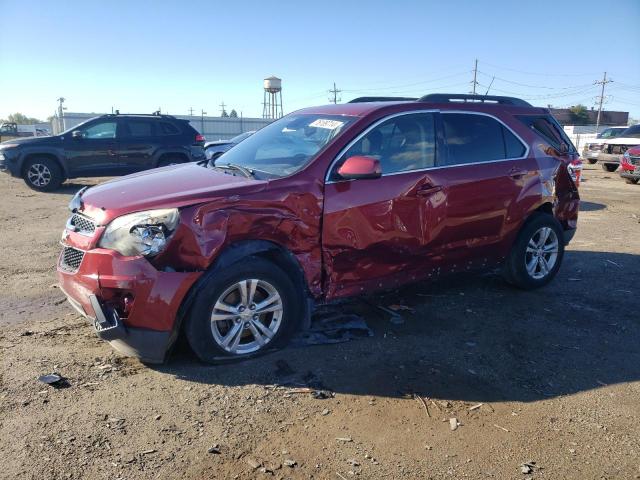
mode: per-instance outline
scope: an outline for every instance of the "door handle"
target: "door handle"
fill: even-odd
[[[419,196],[427,196],[433,194],[442,190],[442,187],[438,185],[433,185],[427,184],[422,186],[417,189],[416,194]]]
[[[509,176],[515,179],[520,178],[530,173],[526,170],[515,168],[510,169]]]
[[[108,149],[108,155],[111,156],[116,156],[116,154],[115,150],[111,149]]]

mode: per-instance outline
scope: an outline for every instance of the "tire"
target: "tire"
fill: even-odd
[[[159,168],[168,166],[182,164],[187,162],[182,158],[180,157],[165,157],[167,158],[162,158],[158,163],[157,167]]]
[[[638,184],[638,183],[640,179],[626,178],[625,177],[625,182],[628,184]]]
[[[258,257],[248,257],[210,276],[197,295],[189,317],[185,326],[185,335],[192,349],[199,359],[207,363],[218,363],[231,360],[250,358],[285,345],[303,318],[302,312],[303,298],[301,289],[296,287],[290,277],[281,269],[273,263]],[[241,301],[241,282],[246,282],[247,297],[250,297],[251,286],[253,282],[254,299],[259,295],[260,301]],[[272,303],[266,303],[263,315],[259,314],[260,302],[269,302],[270,298]],[[214,314],[219,320],[212,321]],[[269,311],[274,307],[281,307],[273,311]]]
[[[594,164],[598,163],[597,162],[597,159],[588,159],[588,163],[593,165]]]
[[[537,211],[523,227],[519,233],[505,264],[503,274],[506,281],[522,289],[528,290],[542,287],[547,284],[554,278],[562,263],[564,252],[564,241],[562,228],[558,221],[551,215]],[[539,243],[545,238],[545,242]]]
[[[604,171],[611,172],[615,172],[617,169],[619,165],[617,164],[604,163],[602,164],[602,168]]]
[[[23,178],[28,187],[36,191],[49,192],[58,189],[65,179],[61,168],[56,161],[48,157],[33,157],[26,162],[23,168]]]

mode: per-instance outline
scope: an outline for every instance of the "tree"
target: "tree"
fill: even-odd
[[[30,125],[38,123],[45,123],[40,120],[36,118],[31,117],[27,117],[27,116],[21,113],[17,112],[18,113],[10,114],[6,120],[8,122],[14,122],[17,124]]]
[[[571,118],[574,123],[578,125],[584,125],[590,123],[590,117],[587,109],[584,105],[578,104],[579,105],[573,106],[569,109]]]
[[[230,118],[238,118],[238,115],[235,109],[232,109],[229,115]]]
[[[223,110],[221,116],[221,117],[226,118],[230,117],[229,116],[229,115],[226,110]]]

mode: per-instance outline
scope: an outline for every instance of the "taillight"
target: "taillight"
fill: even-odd
[[[195,138],[195,142],[205,142],[205,136],[201,134],[196,134]]]

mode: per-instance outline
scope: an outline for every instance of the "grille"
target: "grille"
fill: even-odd
[[[611,145],[607,147],[609,148],[608,149],[607,153],[612,154],[624,154],[629,147],[626,145]]]
[[[630,163],[635,166],[640,166],[640,156],[630,156]]]
[[[96,226],[94,222],[90,219],[82,215],[75,213],[77,214],[73,214],[68,223],[70,226],[74,227],[74,230],[82,234],[92,234],[95,232]]]
[[[74,272],[77,271],[82,261],[84,256],[84,252],[80,250],[76,249],[72,247],[64,247],[62,253],[60,261],[60,265],[63,269]]]

